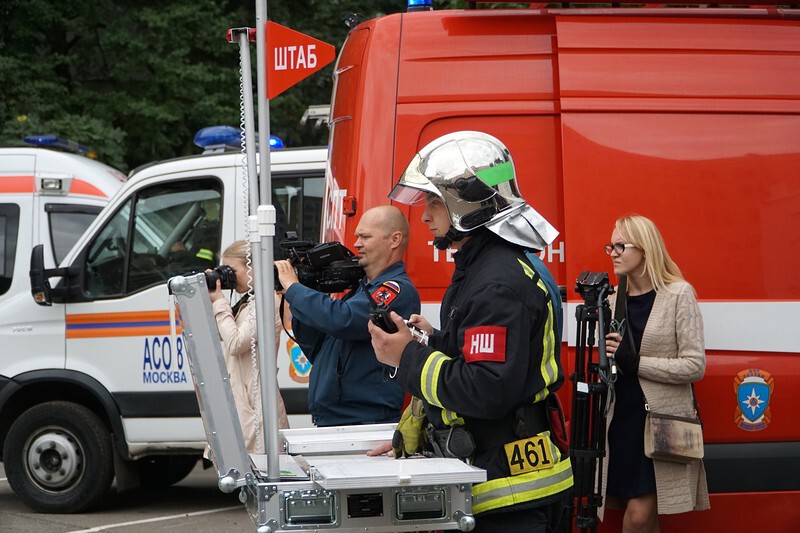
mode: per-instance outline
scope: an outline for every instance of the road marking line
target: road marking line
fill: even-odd
[[[171,520],[228,511],[242,508],[242,506],[240,505],[228,507],[208,510],[169,516],[146,519],[134,521],[98,526],[88,529],[72,531],[68,533],[99,533],[109,528],[117,528],[148,523]]]

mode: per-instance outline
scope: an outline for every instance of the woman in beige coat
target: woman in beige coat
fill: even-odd
[[[644,454],[645,403],[655,412],[683,416],[693,416],[695,408],[692,384],[702,378],[705,368],[703,322],[693,289],[683,278],[679,269],[669,256],[660,233],[652,221],[642,216],[634,215],[617,219],[606,253],[611,256],[615,275],[626,274],[628,316],[625,340],[616,332],[605,337],[609,355],[614,355],[621,374],[609,399],[606,446],[608,460],[603,463],[603,502],[609,506],[625,508],[622,532],[659,532],[658,514],[673,514],[709,508],[705,471],[701,460],[686,464],[648,459]],[[603,507],[598,514],[603,517]]]
[[[210,292],[210,296],[218,330],[223,343],[225,358],[238,414],[244,435],[248,453],[264,453],[264,440],[262,428],[261,401],[258,361],[254,356],[251,345],[256,340],[255,303],[250,297],[252,275],[248,272],[247,257],[250,245],[244,240],[235,242],[223,252],[222,263],[231,267],[236,275],[236,291],[244,296],[233,308],[223,294],[219,280],[215,289]],[[289,427],[287,414],[279,391],[278,393],[279,428],[285,429]],[[276,350],[277,355],[279,345],[281,322],[276,308],[275,316]]]

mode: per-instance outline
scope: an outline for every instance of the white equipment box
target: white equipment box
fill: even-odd
[[[350,426],[338,426],[319,428],[285,429],[279,431],[281,442],[286,452],[292,455],[325,455],[359,453],[363,454],[388,440],[391,440],[396,424],[374,424],[372,425]]]
[[[172,278],[168,285],[178,301],[184,338],[201,413],[222,492],[240,491],[239,495],[256,525],[257,533],[267,533],[334,530],[351,533],[451,530],[471,531],[475,525],[472,510],[471,486],[486,480],[486,472],[455,459],[418,457],[406,459],[366,456],[366,451],[391,438],[395,425],[389,424],[284,430],[279,433],[284,450],[279,455],[279,480],[268,471],[268,455],[247,455],[211,306],[204,273]],[[277,424],[270,424],[271,428],[277,433]]]

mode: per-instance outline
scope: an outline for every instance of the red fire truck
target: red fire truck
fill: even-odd
[[[541,256],[566,291],[564,367],[569,376],[574,367],[575,307],[582,302],[573,289],[581,271],[609,271],[611,267],[602,249],[617,217],[636,212],[656,220],[674,258],[697,291],[705,323],[707,370],[696,391],[704,425],[711,511],[661,518],[664,531],[796,531],[800,520],[800,426],[797,414],[800,385],[800,279],[796,273],[800,254],[800,10],[758,6],[654,8],[610,7],[604,8],[426,10],[386,16],[362,23],[351,30],[337,60],[331,112],[331,140],[326,182],[323,240],[351,241],[358,218],[369,207],[388,203],[387,195],[415,153],[436,137],[458,130],[479,130],[498,137],[513,155],[523,196],[560,231],[560,236]],[[434,249],[419,208],[400,205],[411,221],[412,241],[405,261],[423,299],[423,315],[438,318],[438,304],[452,273],[451,255]],[[608,513],[603,530],[618,530],[620,516]],[[563,400],[571,400],[570,381],[565,382]]]

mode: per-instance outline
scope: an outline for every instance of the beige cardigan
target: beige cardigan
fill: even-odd
[[[223,344],[226,363],[230,376],[230,381],[248,453],[264,453],[264,437],[257,438],[256,430],[262,426],[260,405],[261,399],[258,369],[251,354],[251,338],[256,336],[256,322],[249,319],[250,307],[255,304],[252,300],[240,308],[236,319],[234,319],[231,307],[226,298],[220,298],[212,303],[212,307]],[[277,397],[278,406],[279,428],[284,429],[289,427],[288,417],[279,391]],[[276,355],[279,347],[281,322],[277,311],[275,315],[276,347]]]
[[[641,342],[638,376],[642,390],[651,410],[665,414],[691,416],[694,411],[692,384],[703,377],[705,369],[704,337],[702,316],[692,287],[687,282],[675,282],[657,293]],[[710,508],[704,465],[701,461],[685,464],[654,460],[659,514],[673,514]],[[605,505],[608,461],[603,461],[602,489],[603,501]],[[615,411],[613,398],[609,406],[606,426],[607,432]],[[597,515],[602,519],[604,510],[601,506]],[[609,443],[606,437],[606,450]]]

